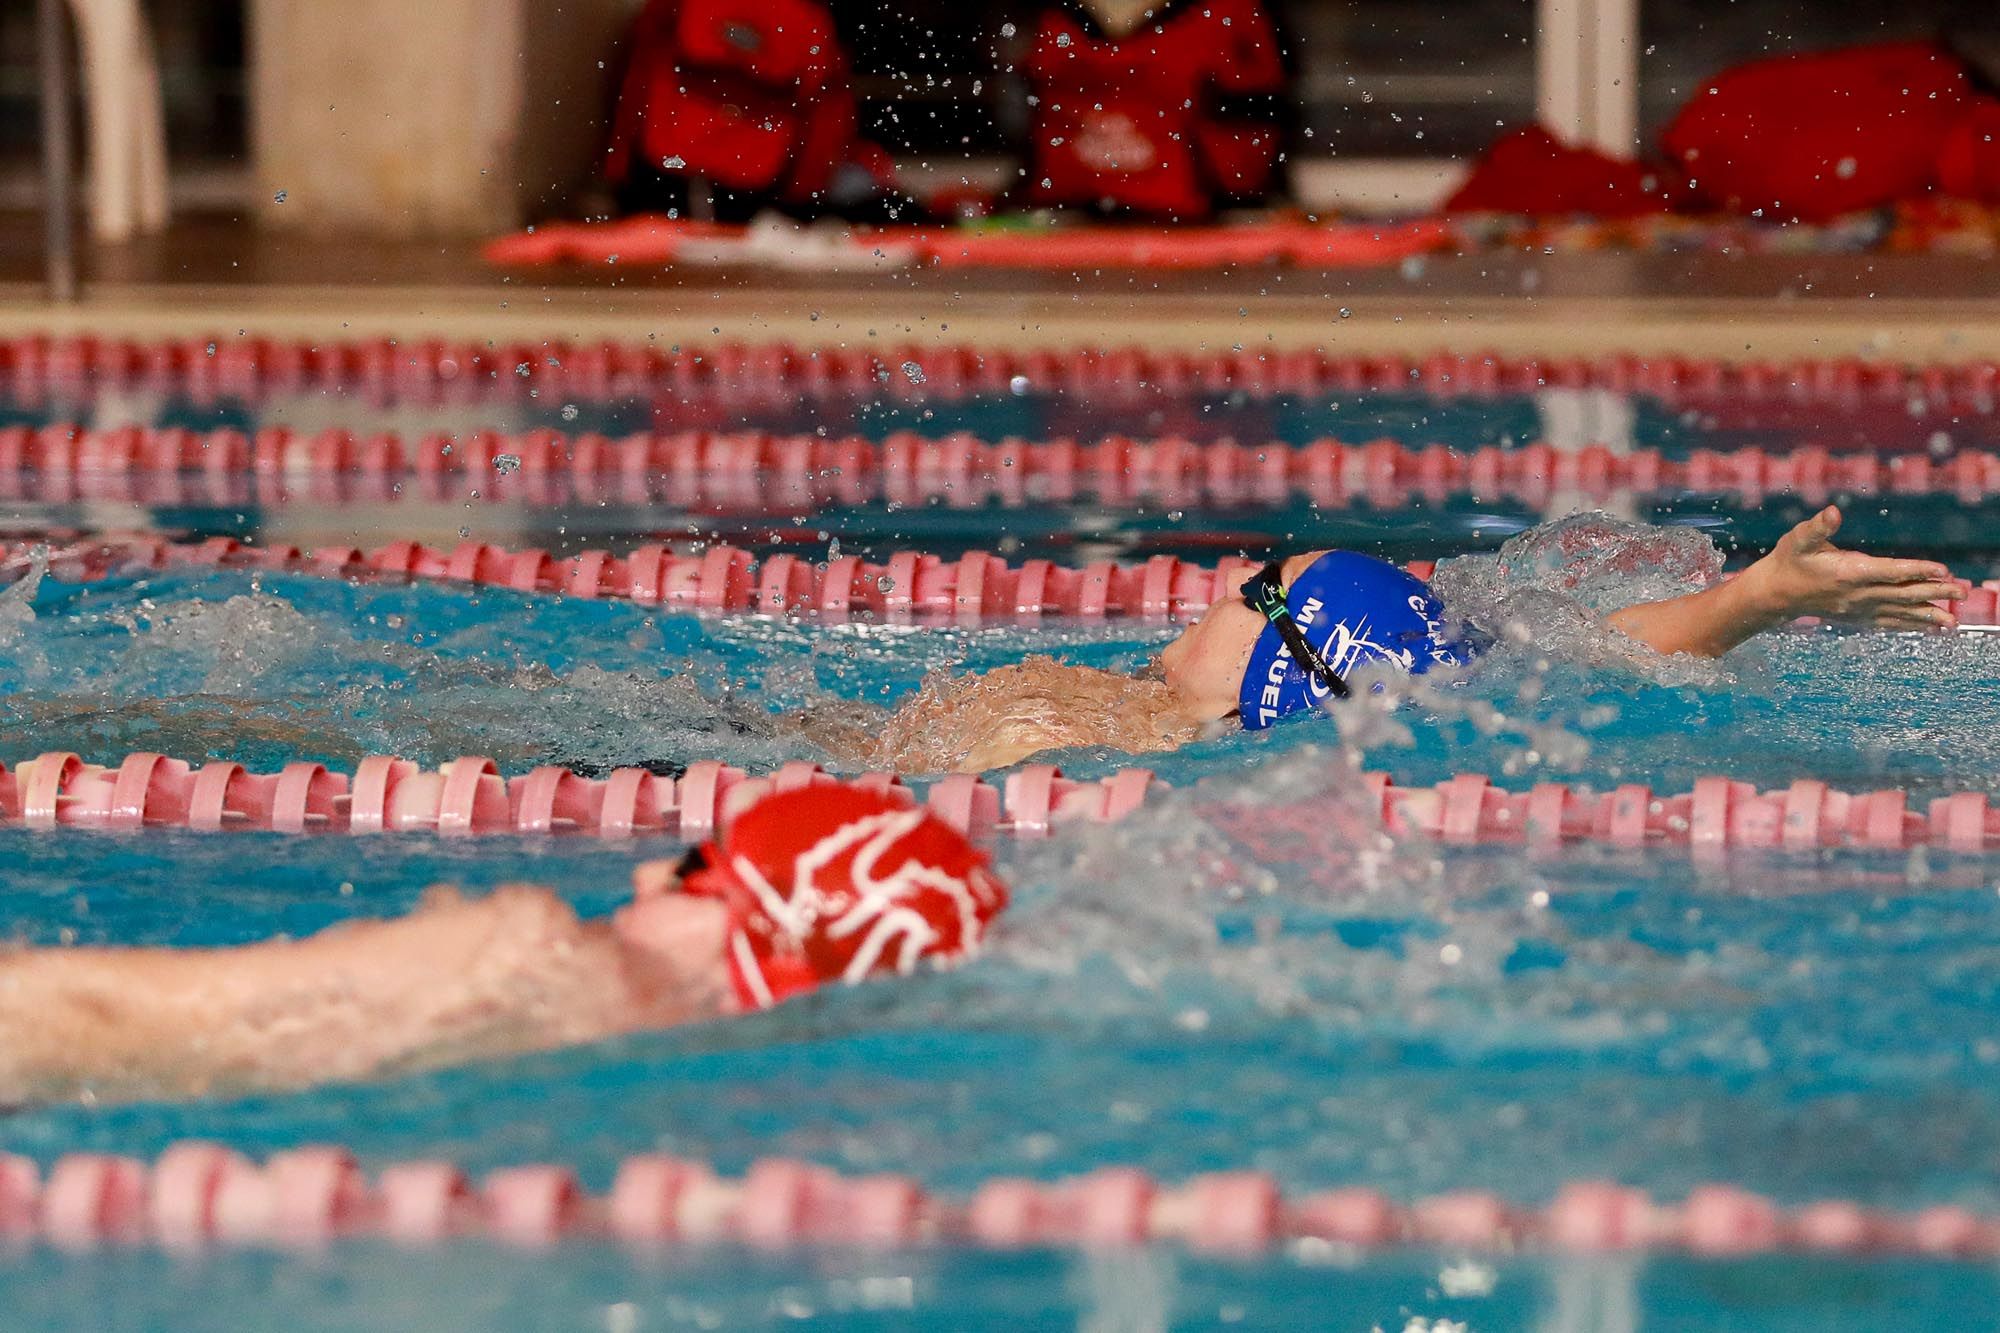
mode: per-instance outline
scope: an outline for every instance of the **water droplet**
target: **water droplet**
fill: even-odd
[[[1352,312],[1350,308],[1342,307],[1338,311],[1338,318],[1345,319],[1351,318]]]
[[[1011,377],[1009,383],[1010,392],[1016,396],[1023,396],[1029,392],[1030,382],[1026,376],[1017,374]]]
[[[509,475],[518,469],[522,462],[518,455],[504,453],[495,456],[493,463],[495,471],[501,475]]]
[[[876,585],[879,591],[885,594],[893,591],[896,585],[892,577],[885,574],[876,578]]]
[[[572,403],[562,405],[559,414],[565,422],[573,422],[578,418],[579,412],[578,406]]]
[[[920,385],[925,383],[925,374],[920,364],[914,361],[904,361],[901,368],[907,379],[914,385]]]
[[[287,198],[287,191],[283,190],[277,190],[274,195],[274,202],[281,204],[285,202]]]
[[[679,155],[675,154],[662,159],[662,168],[669,170],[680,170],[686,167],[686,160]]]

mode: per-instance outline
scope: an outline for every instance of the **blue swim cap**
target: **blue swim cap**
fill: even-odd
[[[1390,563],[1365,555],[1336,551],[1317,558],[1286,590],[1286,604],[1296,625],[1337,676],[1344,679],[1360,664],[1376,660],[1393,662],[1412,674],[1421,674],[1436,665],[1461,666],[1471,661],[1474,645],[1444,638],[1444,609],[1427,584]],[[1267,624],[1253,647],[1239,693],[1240,719],[1245,730],[1263,729],[1284,715],[1320,705],[1331,691],[1323,681],[1296,663],[1275,625]]]

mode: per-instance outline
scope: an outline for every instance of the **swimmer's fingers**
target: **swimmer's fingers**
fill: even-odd
[[[1838,508],[1830,505],[1812,517],[1796,525],[1777,543],[1780,549],[1789,555],[1804,556],[1827,550],[1831,545],[1831,540],[1841,527],[1842,516]]]
[[[1901,585],[1873,586],[1851,592],[1838,599],[1831,611],[1836,619],[1888,626],[1887,618],[1901,618],[1895,628],[1921,628],[1933,625],[1955,625],[1956,618],[1949,605],[1963,599],[1963,591],[1954,583],[1915,583]]]
[[[1856,596],[1855,601],[1863,609],[1893,606],[1914,606],[1937,602],[1956,602],[1964,599],[1965,591],[1955,582],[1931,581],[1870,587]]]
[[[1947,609],[1926,604],[1918,606],[1895,606],[1882,608],[1869,619],[1876,628],[1892,630],[1947,630],[1957,628],[1957,616]]]
[[[1855,590],[1884,585],[1952,581],[1951,573],[1945,565],[1934,561],[1870,556],[1850,550],[1824,553],[1804,565],[1832,587]]]
[[[1911,559],[1898,559],[1862,556],[1857,558],[1847,577],[1853,583],[1877,584],[1950,583],[1953,577],[1946,566],[1937,562]]]

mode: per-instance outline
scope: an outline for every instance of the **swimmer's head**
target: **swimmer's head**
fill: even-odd
[[[1007,890],[989,870],[986,856],[958,831],[924,809],[883,793],[844,784],[818,784],[764,797],[737,817],[718,841],[705,845],[681,881],[683,892],[720,901],[728,908],[731,926],[724,951],[739,1003],[743,1008],[765,1008],[830,981],[857,982],[873,974],[950,965],[978,951],[988,926],[1008,902]]]
[[[1164,680],[1174,688],[1189,712],[1206,722],[1236,713],[1242,681],[1252,652],[1269,622],[1237,596],[1220,597],[1192,624],[1161,652],[1159,662]],[[1281,580],[1289,586],[1326,551],[1315,551],[1292,557],[1281,565]]]
[[[1251,647],[1238,680],[1238,714],[1245,729],[1258,730],[1289,714],[1320,706],[1341,688],[1338,683],[1359,667],[1374,662],[1389,663],[1415,675],[1439,665],[1458,666],[1470,661],[1472,647],[1444,636],[1445,609],[1425,583],[1397,566],[1369,556],[1340,551],[1319,553],[1295,573],[1296,560],[1284,566],[1284,612],[1265,623]],[[1318,661],[1302,664],[1287,643],[1286,620]]]
[[[1317,651],[1323,649],[1338,675],[1376,657],[1402,662],[1402,657],[1337,643],[1341,624],[1355,637],[1355,612],[1370,616],[1367,638],[1387,649],[1407,651],[1412,672],[1442,663],[1460,664],[1471,655],[1467,645],[1446,640],[1441,632],[1442,608],[1423,582],[1386,562],[1342,552],[1315,551],[1288,559],[1279,567],[1288,609]],[[1316,704],[1328,691],[1291,662],[1276,627],[1238,596],[1222,597],[1160,654],[1161,671],[1192,713],[1206,720],[1239,714],[1248,729],[1258,729],[1279,716]]]

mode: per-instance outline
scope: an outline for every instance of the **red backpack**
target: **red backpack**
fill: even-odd
[[[827,8],[813,0],[650,0],[633,26],[628,64],[616,108],[605,171],[612,185],[622,185],[642,168],[708,180],[730,190],[768,195],[781,203],[804,204],[817,200],[841,167],[857,162],[884,179],[889,165],[880,149],[860,138],[847,58]]]
[[[1037,97],[1029,163],[1029,199],[1036,205],[1074,207],[1163,218],[1201,218],[1228,202],[1260,199],[1276,184],[1288,74],[1277,28],[1257,0],[1172,0],[1124,38],[1108,35],[1081,4],[1066,4],[1043,14],[1026,68]]]

